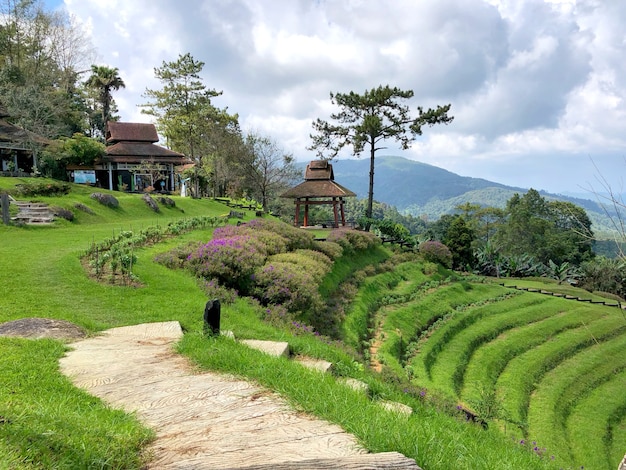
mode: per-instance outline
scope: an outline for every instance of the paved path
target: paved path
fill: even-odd
[[[306,416],[291,409],[284,400],[260,387],[226,375],[211,373],[194,374],[186,358],[172,352],[172,344],[183,335],[178,322],[163,322],[111,329],[96,337],[81,340],[71,344],[72,349],[60,362],[62,372],[71,378],[75,384],[114,406],[136,414],[142,421],[155,430],[156,438],[149,450],[152,456],[149,469],[281,469],[285,468],[310,469],[336,468],[363,469],[390,468],[419,470],[414,461],[396,453],[370,454],[358,446],[354,437],[346,433],[338,426]]]

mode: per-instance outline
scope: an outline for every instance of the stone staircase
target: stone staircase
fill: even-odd
[[[30,225],[47,225],[52,223],[54,219],[54,216],[48,205],[44,203],[36,203],[20,201],[11,201],[18,207],[19,213],[11,219],[15,222]]]

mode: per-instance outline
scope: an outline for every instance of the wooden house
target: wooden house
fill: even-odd
[[[43,146],[49,144],[49,141],[43,137],[23,129],[10,123],[7,119],[9,115],[4,107],[0,105],[0,172],[23,173],[29,174],[34,172],[37,166],[37,152]]]
[[[149,187],[157,191],[173,191],[176,187],[176,173],[175,168],[190,162],[184,155],[155,144],[160,140],[154,124],[140,123],[114,122],[110,121],[108,125],[105,154],[97,163],[95,168],[98,184],[105,188],[117,190],[142,191]]]
[[[309,205],[333,205],[334,227],[346,226],[344,206],[345,198],[350,197],[356,197],[355,193],[334,181],[334,173],[332,168],[332,164],[324,160],[313,160],[307,166],[305,172],[305,181],[283,193],[281,197],[294,199],[295,209],[294,225],[300,226],[300,216],[301,208],[304,207],[303,221],[302,226],[309,226]]]

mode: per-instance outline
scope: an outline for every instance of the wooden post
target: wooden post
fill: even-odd
[[[297,228],[299,225],[299,218],[300,206],[300,202],[299,198],[296,198],[295,203],[296,208],[295,211],[295,215],[294,224]]]
[[[2,210],[2,218],[3,222],[6,226],[10,224],[9,203],[10,204],[8,195],[7,193],[3,193],[1,194],[0,195],[0,203]]]
[[[341,214],[342,226],[346,226],[345,218],[344,203],[343,199],[342,198],[338,198],[340,199],[340,210]]]
[[[335,229],[339,227],[338,218],[337,201],[335,197],[333,197],[333,203],[332,201],[333,207]]]
[[[304,219],[303,223],[304,227],[307,227],[308,225],[308,215],[309,209],[308,198],[305,198],[304,215]]]

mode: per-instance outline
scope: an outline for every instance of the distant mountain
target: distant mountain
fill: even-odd
[[[394,206],[401,212],[434,220],[445,214],[454,212],[457,206],[469,202],[485,206],[504,207],[507,201],[516,193],[524,194],[528,188],[513,187],[479,178],[465,177],[435,166],[396,156],[380,156],[376,158],[375,174],[374,199]],[[334,176],[337,182],[355,192],[359,198],[367,198],[369,182],[369,158],[354,159],[333,161]],[[612,231],[612,226],[602,207],[596,202],[589,199],[579,198],[549,193],[541,191],[543,197],[571,202],[584,208],[592,221],[594,232]]]

